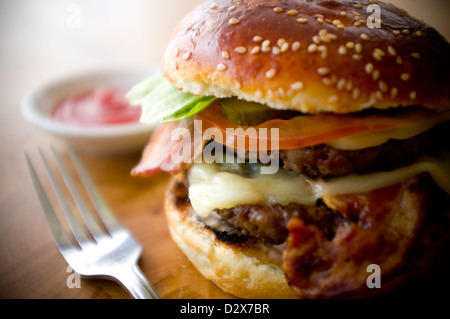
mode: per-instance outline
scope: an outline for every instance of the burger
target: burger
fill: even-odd
[[[436,30],[393,5],[377,1],[339,0],[244,0],[217,0],[202,3],[180,22],[164,54],[161,73],[136,85],[127,95],[131,102],[142,107],[142,122],[159,123],[132,174],[138,176],[149,176],[165,172],[173,175],[165,198],[165,209],[169,230],[174,241],[201,274],[226,292],[242,298],[362,298],[389,292],[429,271],[433,265],[448,257],[450,196],[450,45]]]

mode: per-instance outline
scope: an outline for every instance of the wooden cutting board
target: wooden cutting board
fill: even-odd
[[[163,207],[164,195],[170,176],[162,175],[149,178],[139,178],[130,176],[130,170],[139,160],[140,154],[115,157],[98,157],[80,154],[80,159],[100,192],[119,220],[143,246],[143,253],[139,263],[142,270],[161,298],[175,299],[180,298],[233,298],[208,280],[204,279],[172,241],[166,223]],[[8,207],[2,206],[1,240],[0,287],[0,298],[131,298],[117,283],[101,280],[80,280],[76,278],[59,252],[47,226],[26,169],[22,153],[15,164],[20,172],[18,178],[22,183],[9,192],[5,190],[5,197],[9,194]],[[45,176],[43,168],[37,165],[39,176]],[[30,155],[34,160],[38,160],[37,151],[32,151]],[[44,187],[49,190],[51,185],[44,183]]]

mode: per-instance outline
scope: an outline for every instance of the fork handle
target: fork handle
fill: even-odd
[[[126,272],[121,272],[116,278],[123,287],[136,299],[158,299],[160,298],[153,288],[147,280],[138,265],[135,265]]]

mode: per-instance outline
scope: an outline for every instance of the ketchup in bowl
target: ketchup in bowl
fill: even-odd
[[[141,114],[141,108],[131,106],[125,97],[127,90],[122,89],[104,88],[99,88],[74,96],[67,98],[60,103],[53,109],[51,114],[52,118],[60,122],[68,124],[88,127],[116,124],[122,124],[134,122],[138,122]]]

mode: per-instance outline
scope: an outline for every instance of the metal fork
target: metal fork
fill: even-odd
[[[58,153],[51,146],[51,149],[62,177],[84,222],[89,230],[90,236],[75,215],[52,168],[42,150],[38,150],[44,165],[46,173],[62,211],[75,239],[76,244],[69,237],[55,211],[44,189],[28,154],[25,151],[25,157],[28,168],[43,211],[52,234],[61,253],[67,262],[82,278],[105,279],[116,281],[124,287],[136,299],[155,299],[160,298],[147,280],[137,264],[142,251],[142,247],[125,228],[120,225],[94,186],[87,173],[73,151],[69,149],[68,153],[92,203],[103,226],[98,223],[85,202],[72,179],[67,168]]]

